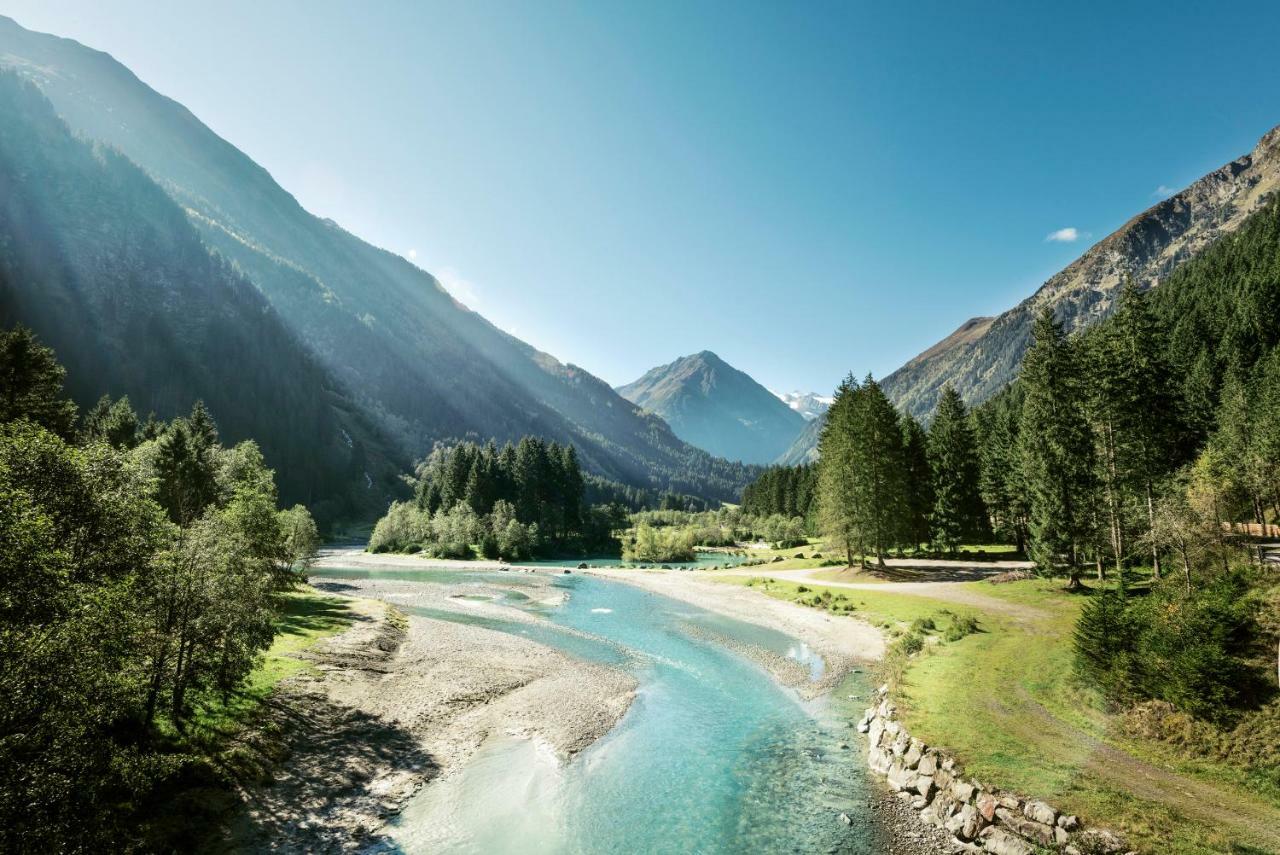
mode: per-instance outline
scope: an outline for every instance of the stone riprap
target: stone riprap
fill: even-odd
[[[998,855],[1033,855],[1047,850],[1075,855],[1108,855],[1127,851],[1124,839],[1109,830],[1085,828],[1076,815],[1066,815],[1043,801],[1025,798],[965,777],[961,766],[952,757],[911,736],[896,717],[896,709],[884,685],[878,690],[876,705],[867,709],[857,729],[868,737],[868,766],[886,779],[890,787],[927,822],[947,830],[961,844],[976,852],[989,852]]]

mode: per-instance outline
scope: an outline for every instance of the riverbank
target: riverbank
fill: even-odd
[[[778,601],[751,589],[723,585],[690,573],[610,569],[572,572],[619,583],[795,638],[823,660],[822,676],[814,681],[808,667],[792,657],[709,630],[686,626],[690,634],[731,650],[766,670],[776,682],[794,690],[801,698],[811,699],[827,693],[853,670],[883,656],[885,639],[878,629],[857,618],[830,615]],[[407,609],[441,609],[514,623],[539,624],[543,618],[527,609],[529,602],[553,605],[564,598],[561,569],[512,567],[496,562],[440,562],[402,555],[377,555],[345,550],[327,553],[322,563],[330,577],[316,582],[326,590],[380,600]],[[866,809],[879,828],[887,852],[946,853],[957,851],[945,833],[921,823],[916,815],[880,786],[866,792]],[[495,735],[506,733],[502,703],[486,703],[486,719]],[[429,583],[394,576],[400,571],[440,571],[440,580]],[[584,731],[587,746],[613,725],[606,716]],[[581,685],[565,683],[559,699],[575,704],[583,702]],[[477,648],[511,635],[481,630],[486,635],[469,640],[468,647]],[[503,569],[534,570],[499,578],[484,572]],[[431,674],[432,679],[449,683],[460,674],[456,672]],[[461,757],[470,758],[479,743],[472,743]],[[449,773],[441,769],[423,780],[442,778]],[[511,599],[514,590],[522,600],[520,609]],[[341,568],[356,570],[350,576],[342,575]],[[391,578],[371,571],[393,571]],[[472,576],[457,570],[482,571]],[[560,750],[563,758],[574,752]],[[829,821],[841,822],[834,813]],[[465,760],[450,767],[460,769]]]
[[[346,851],[376,844],[386,823],[422,785],[460,769],[490,736],[504,734],[529,740],[564,761],[605,735],[625,713],[634,697],[636,680],[618,669],[580,661],[529,640],[503,632],[417,616],[407,616],[386,602],[366,597],[357,585],[325,582],[320,589],[350,596],[357,618],[351,628],[304,654],[314,667],[280,684],[260,727],[288,757],[276,766],[272,783],[244,788],[245,820],[236,831],[237,845],[289,852]]]
[[[880,631],[866,622],[852,618],[837,617],[783,603],[746,588],[731,587],[681,572],[610,569],[581,571],[587,574],[635,586],[737,620],[762,626],[797,638],[823,659],[825,666],[821,680],[810,681],[806,672],[797,669],[795,661],[739,645],[735,650],[765,668],[780,682],[810,699],[833,689],[853,668],[879,660],[884,654],[886,640]]]

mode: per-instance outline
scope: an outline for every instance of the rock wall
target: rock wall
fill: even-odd
[[[1072,855],[1098,855],[1125,852],[1124,840],[1106,829],[1086,829],[1075,815],[1066,815],[1042,801],[1028,799],[965,777],[962,767],[953,758],[911,736],[896,718],[896,708],[883,685],[878,692],[876,705],[867,709],[857,729],[868,737],[868,764],[872,770],[885,778],[892,789],[919,812],[922,820],[946,829],[960,843],[975,852],[988,852],[997,855],[1033,855],[1038,852],[1063,852]]]

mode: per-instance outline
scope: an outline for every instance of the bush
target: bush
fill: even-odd
[[[905,654],[910,655],[920,652],[924,647],[924,637],[912,630],[899,641],[902,650]]]
[[[948,643],[958,641],[967,636],[979,631],[977,619],[970,615],[954,616],[943,637]]]
[[[910,629],[912,633],[919,634],[936,630],[936,625],[932,617],[922,617],[914,620],[911,625]]]
[[[1265,694],[1265,682],[1248,660],[1259,632],[1255,619],[1256,607],[1243,574],[1226,574],[1187,594],[1179,582],[1158,583],[1147,597],[1133,598],[1123,588],[1096,594],[1083,609],[1075,630],[1076,666],[1079,676],[1102,689],[1108,700],[1119,703],[1149,699],[1164,700],[1183,712],[1210,720],[1221,720]]]

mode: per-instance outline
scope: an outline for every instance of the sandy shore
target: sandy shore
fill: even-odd
[[[403,614],[385,603],[363,597],[353,602],[359,620],[349,630],[317,646],[309,655],[317,670],[282,683],[263,728],[288,757],[276,767],[271,785],[245,787],[246,816],[237,833],[237,846],[286,852],[346,852],[382,846],[381,828],[422,785],[459,769],[490,736],[529,738],[565,761],[607,733],[625,713],[634,698],[636,681],[620,669],[575,660],[550,648],[504,632]]]
[[[577,571],[632,585],[733,618],[778,630],[805,642],[821,656],[832,670],[847,662],[866,662],[880,659],[884,655],[885,643],[883,634],[875,627],[854,617],[832,615],[821,610],[805,608],[781,601],[746,587],[719,583],[702,578],[694,572],[611,569],[603,570]]]

